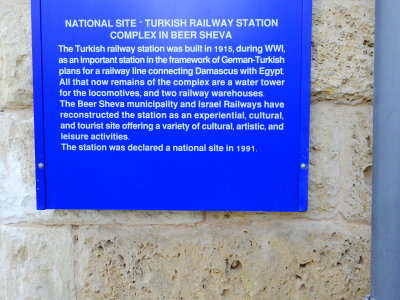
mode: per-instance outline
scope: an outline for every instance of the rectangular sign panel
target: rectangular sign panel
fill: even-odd
[[[32,0],[33,37],[34,91],[38,209],[117,209],[152,210],[307,211],[308,144],[309,118],[311,23],[311,0],[186,0],[78,0]]]

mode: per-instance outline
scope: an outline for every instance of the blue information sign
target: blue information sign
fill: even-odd
[[[32,0],[35,129],[37,173],[37,209],[115,209],[148,210],[288,211],[307,211],[311,22],[311,0],[186,0],[84,0]]]

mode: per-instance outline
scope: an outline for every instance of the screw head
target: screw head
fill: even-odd
[[[301,169],[307,169],[307,165],[304,163],[301,164]]]
[[[38,168],[43,169],[44,168],[44,164],[43,163],[39,163],[38,166]]]

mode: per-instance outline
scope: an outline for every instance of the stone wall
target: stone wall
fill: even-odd
[[[336,299],[341,300],[362,299],[369,292],[371,182],[374,19],[374,0],[314,0],[313,17],[312,67],[312,99],[311,110],[309,212],[290,214],[273,213],[72,211],[35,211],[34,140],[32,98],[30,3],[26,0],[0,0],[0,300],[35,299],[256,299]]]

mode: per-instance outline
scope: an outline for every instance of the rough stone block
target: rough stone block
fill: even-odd
[[[72,210],[58,210],[36,211],[35,178],[33,113],[31,109],[10,111],[0,112],[0,224],[21,223],[64,224],[168,224],[197,223],[203,221],[203,212],[198,212],[132,211],[94,211]]]
[[[33,206],[35,201],[34,194],[35,193],[34,186],[34,151],[33,128],[33,112],[30,110],[23,110],[16,112],[0,112],[0,223],[10,216],[20,217],[23,213],[22,207]]]
[[[254,222],[261,222],[275,218],[285,215],[291,215],[290,213],[284,214],[286,213],[272,212],[248,212],[226,211],[214,211],[210,212],[207,212],[207,222],[212,223],[210,222],[219,223],[224,223],[228,220],[232,222],[243,224],[250,224]]]
[[[310,127],[310,150],[309,173],[309,210],[306,216],[314,218],[329,218],[335,215],[338,204],[340,177],[340,165],[339,161],[340,143],[339,123],[337,115],[337,107],[329,103],[319,103],[311,106]]]
[[[368,293],[369,283],[369,227],[362,225],[347,227],[333,223],[297,221],[299,222],[276,222],[266,223],[261,226],[237,226],[227,222],[220,226],[212,226],[205,224],[192,227],[166,227],[161,230],[157,227],[140,228],[132,227],[119,228],[113,227],[82,227],[75,233],[78,237],[77,249],[77,293],[81,299],[258,299],[360,299]]]
[[[12,1],[6,0],[0,0],[0,6],[5,7],[14,7],[20,5],[30,5],[31,3],[31,1],[29,0],[16,0]]]
[[[342,202],[340,209],[345,218],[354,221],[363,221],[370,222],[371,215],[372,181],[372,161],[373,109],[372,105],[362,105],[364,106],[351,107],[347,108],[342,115],[341,123],[345,125],[345,133],[346,147],[344,161],[344,169],[342,181],[344,189],[343,190]]]
[[[0,15],[0,110],[7,108],[18,108],[30,106],[32,105],[33,90],[32,86],[31,33],[30,5],[10,5],[8,6],[1,4]]]
[[[312,48],[312,101],[333,100],[343,103],[349,103],[353,104],[372,101],[373,97],[373,67],[374,45],[374,0],[315,0],[313,4],[313,25]]]
[[[37,300],[50,299],[67,300],[76,299],[75,294],[74,269],[73,246],[73,237],[70,230],[64,227],[28,227],[0,226],[0,299],[24,299]]]
[[[35,151],[34,146],[34,138],[33,111],[30,109],[26,109],[22,110],[19,110],[0,112],[0,156],[1,162],[7,170],[4,174],[12,175],[15,170],[19,167],[18,177],[20,178],[21,183],[25,183],[33,185],[35,181],[34,158]],[[15,182],[16,185],[19,182]]]

